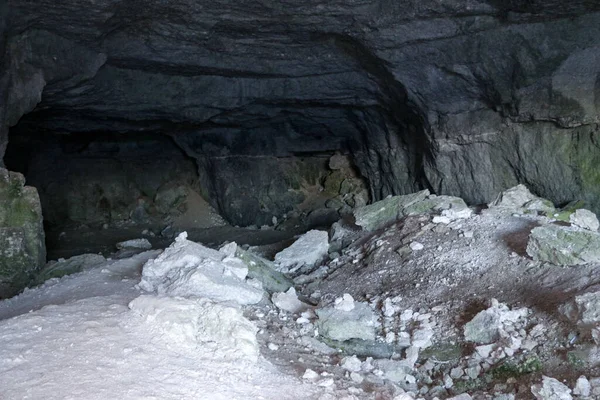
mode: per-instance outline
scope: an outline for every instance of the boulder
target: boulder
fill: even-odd
[[[556,379],[551,377],[543,376],[542,383],[540,384],[534,385],[531,387],[531,391],[537,400],[572,400],[571,390],[565,385]]]
[[[527,254],[537,261],[547,262],[558,265],[576,265],[589,263],[600,262],[600,234],[595,232],[554,225],[547,225],[535,228],[531,231],[527,248]]]
[[[260,284],[256,285],[246,279],[249,270],[243,261],[224,252],[217,251],[187,240],[187,233],[185,232],[177,237],[174,243],[155,259],[149,261],[143,266],[142,277],[139,287],[149,292],[156,291],[160,295],[207,298],[217,302],[234,302],[242,305],[258,303],[262,298],[264,293]]]
[[[525,185],[520,184],[499,194],[495,200],[489,204],[489,207],[514,212],[539,212],[551,213],[555,211],[554,205],[548,200],[533,195]]]
[[[428,190],[424,190],[419,192],[411,194],[390,197],[366,206],[355,209],[354,214],[356,225],[361,226],[364,230],[373,231],[381,228],[405,216],[405,209],[417,203],[426,199],[430,194]]]
[[[560,311],[568,318],[572,321],[579,324],[586,325],[596,324],[600,323],[600,291],[590,292],[575,297],[574,301],[569,302],[560,307]]]
[[[353,302],[353,307],[348,307],[346,298],[335,306],[316,310],[316,313],[319,318],[317,325],[320,334],[330,339],[338,341],[344,341],[352,339],[375,340],[375,328],[377,324],[377,318],[371,308],[366,304],[358,302]]]
[[[292,273],[304,266],[313,267],[327,255],[329,247],[329,241],[328,232],[316,230],[312,230],[300,236],[290,247],[289,247],[280,252],[275,255],[275,265],[280,272],[287,273]]]
[[[501,337],[504,332],[504,328],[505,324],[515,323],[520,318],[525,317],[528,313],[528,309],[522,308],[514,310],[510,310],[504,303],[498,303],[496,299],[492,299],[492,306],[487,309],[480,312],[469,322],[464,327],[464,332],[465,340],[480,344],[487,344],[495,342]]]
[[[354,214],[357,225],[361,226],[364,230],[373,231],[381,228],[403,217],[414,215],[434,213],[443,216],[443,221],[448,223],[454,220],[468,218],[472,215],[472,211],[462,199],[454,196],[444,196],[431,195],[427,189],[419,192],[407,195],[395,196],[374,203],[370,205],[355,209]]]
[[[116,245],[117,249],[122,250],[128,249],[143,250],[148,250],[152,248],[151,243],[145,238],[138,239],[133,239],[117,243]]]
[[[59,278],[63,276],[72,274],[91,269],[100,265],[107,261],[102,255],[96,254],[81,254],[83,255],[74,256],[65,260],[64,258],[57,261],[51,261],[37,274],[32,284],[40,284],[51,278]]]
[[[39,197],[36,189],[25,185],[25,179],[23,175],[0,168],[0,298],[12,296],[29,284],[35,272],[44,266],[46,254],[42,212]]]
[[[586,209],[576,209],[574,213],[569,216],[569,222],[574,225],[593,231],[598,231],[600,224],[596,215],[592,212]]]
[[[245,263],[248,269],[248,277],[260,281],[263,285],[264,289],[270,292],[285,292],[293,285],[292,281],[280,272],[276,271],[274,263],[249,251],[244,250],[236,245],[235,256]]]

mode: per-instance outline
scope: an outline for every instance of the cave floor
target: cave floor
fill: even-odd
[[[173,242],[173,237],[164,237],[160,235],[153,236],[141,234],[146,228],[126,226],[122,227],[96,228],[84,227],[46,231],[47,260],[56,260],[60,258],[67,258],[77,255],[88,253],[101,254],[108,257],[116,251],[116,243],[132,239],[145,238],[152,244],[153,248],[165,248]],[[213,248],[217,247],[226,242],[235,242],[241,246],[274,246],[270,252],[283,248],[297,235],[308,229],[304,227],[285,230],[244,228],[226,225],[208,228],[189,228],[185,230],[191,240]]]

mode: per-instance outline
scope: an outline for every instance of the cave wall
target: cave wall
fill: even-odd
[[[471,203],[490,201],[498,192],[522,181],[538,194],[560,203],[580,197],[589,201],[595,211],[600,211],[600,186],[596,172],[600,87],[600,3],[588,1],[389,1],[286,2],[172,1],[40,1],[10,2],[11,17],[7,35],[8,63],[0,72],[9,76],[7,124],[26,129],[82,135],[106,131],[169,134],[195,160],[209,200],[232,220],[244,224],[248,214],[268,220],[268,214],[286,210],[284,192],[270,193],[284,185],[289,157],[315,152],[337,150],[350,152],[374,199],[427,187],[436,192],[461,196]],[[248,201],[234,206],[232,198]],[[271,174],[276,189],[266,181]]]

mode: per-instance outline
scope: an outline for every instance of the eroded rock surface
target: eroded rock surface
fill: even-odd
[[[44,236],[42,212],[39,198],[36,189],[25,185],[25,180],[23,175],[0,168],[0,298],[13,295],[28,284],[37,270],[44,266],[46,254]]]

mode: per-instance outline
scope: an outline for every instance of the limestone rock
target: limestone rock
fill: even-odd
[[[533,385],[531,388],[531,391],[537,400],[572,400],[571,391],[568,387],[556,379],[547,376],[543,376],[542,384]]]
[[[576,395],[586,397],[590,395],[591,391],[591,386],[589,381],[585,376],[581,376],[577,379],[575,387],[573,390],[573,394]]]
[[[499,194],[495,200],[489,204],[489,208],[494,208],[508,210],[512,212],[522,212],[531,211],[552,212],[555,210],[554,205],[549,201],[533,195],[525,185],[520,184]]]
[[[574,301],[569,302],[560,307],[560,311],[568,318],[572,321],[584,325],[600,323],[600,291],[595,292],[589,292],[575,297]]]
[[[300,313],[308,309],[309,305],[300,301],[297,296],[295,288],[291,287],[287,292],[283,293],[274,293],[272,296],[272,301],[275,306],[282,310],[287,311],[291,313]]]
[[[144,238],[139,238],[141,239],[135,239],[129,240],[122,242],[116,243],[116,247],[121,250],[126,249],[131,249],[148,250],[152,248],[151,244],[148,240]]]
[[[579,227],[593,231],[598,231],[600,224],[596,215],[592,212],[588,210],[584,209],[577,209],[574,213],[569,216],[569,222]]]
[[[531,256],[534,260],[547,262],[558,265],[574,265],[597,262],[600,262],[600,234],[589,231],[577,230],[572,228],[553,225],[540,226],[532,229],[527,247],[527,254]]]
[[[263,285],[264,289],[270,292],[285,292],[293,285],[292,281],[280,272],[276,271],[274,263],[249,251],[244,250],[236,245],[235,256],[244,262],[248,269],[248,277],[260,281]]]
[[[375,327],[377,323],[377,318],[371,308],[364,303],[356,302],[351,310],[347,311],[341,310],[334,307],[329,307],[316,310],[316,313],[319,318],[317,325],[320,334],[337,341],[345,341],[351,339],[375,340]]]
[[[275,259],[275,265],[280,272],[289,273],[294,272],[304,266],[313,267],[327,255],[329,246],[328,233],[324,231],[312,230],[299,237],[291,246],[276,254]]]
[[[59,278],[63,276],[80,272],[86,269],[90,269],[106,262],[106,258],[101,255],[95,254],[81,254],[83,255],[74,256],[65,260],[65,259],[49,262],[39,273],[35,278],[34,284],[40,284],[51,278]]]
[[[426,199],[429,194],[429,190],[424,190],[419,192],[411,194],[391,197],[360,208],[355,209],[354,213],[356,224],[368,231],[373,231],[378,229],[401,218],[405,215],[405,209],[417,203]]]
[[[28,284],[37,270],[44,266],[46,254],[41,205],[38,194],[34,187],[24,186],[25,182],[23,175],[0,168],[0,298],[14,295]]]
[[[487,344],[492,343],[498,340],[503,332],[503,326],[507,323],[514,323],[520,318],[525,317],[529,312],[527,308],[522,308],[514,310],[510,310],[505,304],[499,303],[493,299],[491,307],[478,313],[473,319],[464,326],[464,332],[465,340],[480,344]]]
[[[262,300],[263,292],[262,288],[251,284],[245,280],[248,273],[248,269],[242,260],[187,240],[187,233],[184,232],[177,237],[174,243],[155,259],[149,261],[143,266],[142,277],[139,287],[147,291],[156,291],[161,295],[189,297],[203,297],[219,302],[225,302],[229,301],[241,304],[253,304]]]

